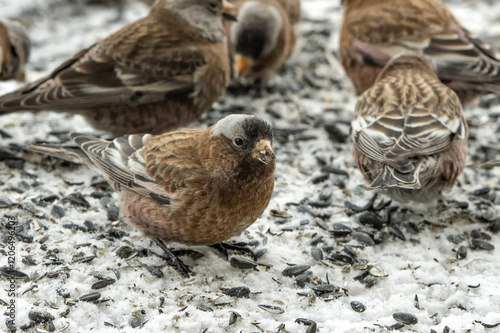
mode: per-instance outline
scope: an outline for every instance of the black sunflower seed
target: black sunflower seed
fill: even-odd
[[[308,270],[311,266],[309,265],[291,265],[284,269],[282,273],[285,276],[290,277],[299,275]]]
[[[399,312],[393,314],[393,318],[399,322],[400,322],[406,325],[413,325],[418,323],[418,319],[417,317],[413,315],[408,313]]]
[[[241,287],[235,287],[222,292],[224,293],[224,294],[232,297],[243,298],[244,298],[248,297],[250,293],[250,289],[248,287],[244,286],[239,286]]]
[[[367,309],[366,308],[361,302],[357,301],[352,301],[350,304],[352,309],[357,312],[363,312]]]
[[[241,269],[251,269],[257,267],[257,263],[253,260],[249,258],[240,256],[232,256],[230,260],[230,265],[233,267]]]
[[[116,282],[116,280],[114,279],[102,279],[104,280],[100,280],[92,284],[91,289],[100,289],[110,285]]]

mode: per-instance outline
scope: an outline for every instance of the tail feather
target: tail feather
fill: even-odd
[[[31,145],[26,147],[27,150],[38,153],[48,155],[71,162],[79,164],[91,164],[91,161],[81,148],[76,146],[70,146],[54,145],[45,144],[41,145]]]
[[[395,187],[409,189],[420,189],[421,185],[419,177],[419,168],[414,169],[407,173],[403,173],[398,171],[392,167],[384,164],[384,169],[373,181],[369,186],[373,189],[382,189]]]
[[[493,159],[495,160],[491,160],[484,162],[475,164],[467,165],[466,167],[474,169],[491,169],[495,167],[499,167],[500,165],[500,159]]]
[[[0,115],[6,114],[18,111],[29,111],[34,112],[41,111],[48,108],[47,107],[46,103],[41,103],[39,94],[30,94],[34,91],[41,85],[43,85],[47,80],[47,76],[34,82],[28,84],[18,89],[4,95],[0,97]]]
[[[496,81],[498,82],[488,83],[480,83],[478,84],[479,86],[478,90],[485,93],[496,94],[496,95],[500,94],[500,81]]]
[[[68,133],[68,138],[78,145],[80,147],[81,147],[87,143],[91,142],[110,143],[106,140],[104,140],[94,136],[86,134],[75,132],[72,132]]]
[[[17,100],[13,98],[9,98],[9,97],[10,96],[6,95],[0,99],[0,115],[6,114],[18,111],[22,111],[21,104]],[[5,99],[3,98],[6,97]]]
[[[24,87],[19,89],[0,97],[0,115],[6,114],[18,111],[28,111],[35,112],[38,111],[34,108],[30,108],[24,105],[23,101],[26,97],[26,87]]]

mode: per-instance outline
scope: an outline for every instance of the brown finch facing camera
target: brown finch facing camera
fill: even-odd
[[[460,101],[455,93],[441,82],[428,62],[419,56],[413,55],[401,55],[391,60],[377,78],[373,86],[362,94],[357,103],[352,124],[353,153],[356,164],[366,180],[370,183],[370,188],[386,192],[390,196],[399,201],[411,200],[425,202],[435,199],[441,191],[452,187],[457,177],[463,170],[467,153],[468,130]]]
[[[148,134],[127,135],[116,139],[111,142],[82,134],[70,133],[69,137],[78,147],[38,145],[27,147],[30,150],[58,157],[63,159],[95,166],[101,171],[120,194],[121,214],[125,221],[135,226],[151,237],[187,244],[206,245],[218,243],[237,235],[254,223],[268,205],[273,192],[275,163],[275,158],[271,145],[273,135],[270,124],[255,116],[241,115],[229,115],[206,130],[198,129],[179,130],[155,136]]]
[[[237,14],[237,21],[227,25],[228,42],[231,56],[234,57],[234,75],[238,78],[243,77],[251,79],[267,79],[270,73],[276,70],[286,62],[292,53],[296,39],[294,27],[291,23],[287,12],[277,0],[242,0],[234,2],[234,10]],[[300,3],[299,5],[299,14],[292,12],[293,15],[300,15]],[[295,7],[290,9],[296,11]]]
[[[24,26],[17,22],[6,20],[0,20],[0,80],[6,80],[15,79],[19,81],[24,81],[25,77],[25,66],[29,57],[31,44],[30,39]]]
[[[340,35],[339,55],[343,66],[347,74],[352,81],[358,94],[360,94],[372,86],[381,70],[392,57],[402,52],[420,54],[431,57],[436,66],[436,72],[441,81],[454,90],[464,104],[474,101],[479,96],[491,93],[500,94],[500,55],[488,45],[464,28],[460,24],[440,0],[343,0],[344,17]]]
[[[0,114],[18,111],[30,111],[35,112],[45,110],[83,114],[97,128],[118,135],[128,133],[158,133],[184,125],[194,120],[225,92],[230,72],[223,18],[232,16],[223,14],[223,0],[159,0],[152,6],[148,16],[128,25],[105,39],[80,52],[44,78],[21,89],[0,97]]]

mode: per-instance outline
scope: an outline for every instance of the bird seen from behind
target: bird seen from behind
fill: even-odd
[[[384,192],[398,201],[408,201],[429,202],[438,197],[442,191],[451,188],[464,167],[467,154],[468,127],[463,114],[462,105],[457,95],[439,80],[428,59],[413,55],[400,55],[390,61],[376,79],[375,84],[361,95],[356,105],[352,125],[353,153],[356,164],[371,188]]]

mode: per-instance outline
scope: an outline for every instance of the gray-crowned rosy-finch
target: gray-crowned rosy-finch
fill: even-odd
[[[267,80],[269,74],[277,69],[285,63],[291,54],[295,44],[296,38],[294,28],[290,22],[288,14],[278,1],[274,0],[243,0],[239,1],[234,1],[234,9],[237,13],[237,22],[228,24],[228,33],[230,53],[234,58],[235,74],[236,77],[245,77],[251,79],[262,79]]]
[[[467,153],[468,128],[463,115],[462,105],[456,94],[439,80],[433,69],[424,58],[413,55],[401,55],[391,60],[377,78],[373,86],[362,94],[357,103],[352,124],[353,156],[359,169],[370,184],[370,188],[383,191],[395,199],[401,201],[411,200],[423,202],[430,201],[439,196],[440,192],[453,186],[457,177],[463,170]]]
[[[461,101],[465,104],[474,100],[479,96],[490,93],[500,94],[500,54],[463,27],[440,0],[343,0],[344,16],[340,37],[339,54],[343,67],[353,83],[358,94],[360,94],[372,86],[381,70],[392,57],[402,52],[409,53],[422,54],[430,57],[436,66],[436,71],[440,80],[456,92]]]
[[[18,111],[39,111],[44,110],[82,114],[97,128],[118,135],[130,133],[160,133],[186,124],[195,120],[217,100],[225,91],[230,72],[223,17],[234,18],[228,14],[223,14],[223,0],[159,0],[152,6],[148,16],[128,25],[101,41],[78,53],[46,77],[25,87],[0,97],[0,114]]]
[[[135,226],[151,237],[193,245],[207,245],[221,242],[239,234],[254,222],[262,213],[271,199],[274,183],[275,158],[271,145],[273,136],[271,126],[256,116],[232,115],[224,118],[208,129],[187,129],[157,135],[141,134],[121,136],[111,142],[87,135],[72,133],[68,135],[78,147],[41,145],[29,146],[30,150],[97,167],[120,194],[121,214],[125,221]]]

